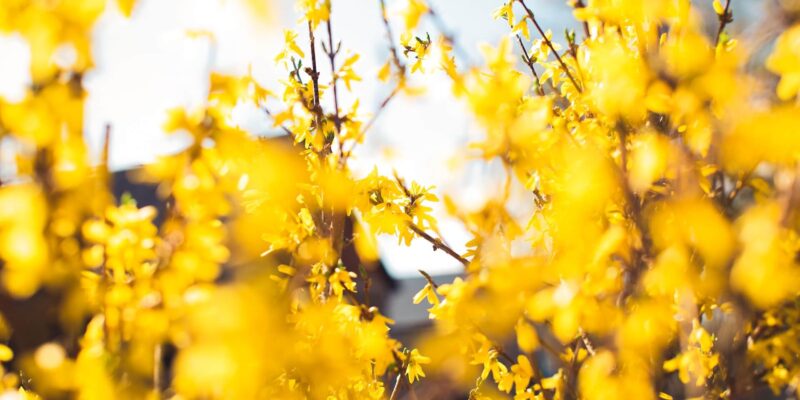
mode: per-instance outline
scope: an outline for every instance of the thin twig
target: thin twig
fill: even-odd
[[[380,115],[387,107],[390,102],[400,91],[401,87],[398,85],[381,103],[370,119],[361,130],[350,148],[344,153],[340,163],[344,165],[349,158],[351,156],[357,145],[365,136],[368,131],[375,123]]]
[[[590,33],[590,29],[587,21],[585,19],[582,24],[585,36],[587,39],[591,37]],[[582,0],[576,0],[574,4],[574,8],[577,9],[584,8],[586,7]]]
[[[517,0],[522,6],[525,10],[527,14],[542,38],[542,39],[548,46],[557,59],[563,70],[575,87],[578,92],[582,92],[582,88],[578,84],[569,70],[567,66],[559,54],[554,47],[551,40],[547,37],[544,31],[539,24],[530,8],[525,4],[524,0]]]
[[[434,250],[442,250],[465,266],[469,266],[469,261],[444,243],[441,239],[435,238],[430,235],[413,223],[409,222],[408,224],[410,229],[416,233],[419,236],[432,244]]]
[[[393,389],[389,398],[389,400],[396,400],[398,395],[399,395],[399,391],[402,381],[403,373],[399,372],[395,381],[395,383]]]
[[[366,132],[372,127],[378,118],[378,117],[387,106],[392,99],[399,93],[400,87],[398,86],[381,102],[377,110],[373,114],[369,121],[365,125],[360,134],[360,137],[363,137]]]
[[[465,266],[469,266],[469,261],[455,251],[440,238],[436,238],[428,234],[420,227],[415,224],[411,221],[408,221],[408,227],[419,236],[431,243],[433,246],[434,251],[441,249],[449,255],[457,260]],[[406,196],[413,202],[417,197],[414,196],[406,186],[402,178],[395,171],[394,176],[398,184]]]
[[[334,50],[331,16],[326,22],[328,38],[327,50],[323,42],[323,49],[325,50],[329,60],[332,78],[333,95],[334,103],[334,118],[335,133],[339,146],[339,154],[340,160],[343,155],[343,144],[341,138],[341,126],[342,122],[340,114],[337,83],[338,83],[338,76],[336,72],[335,61],[336,56],[339,52],[341,45],[341,41]]]
[[[386,4],[385,0],[380,0],[381,12],[382,20],[389,45],[390,54],[391,54],[393,62],[400,72],[404,75],[406,68],[400,59],[398,51],[393,39],[394,37],[392,31],[391,26],[387,17],[387,11]]]
[[[534,70],[533,62],[530,57],[520,35],[516,33],[516,37],[523,53],[523,59],[525,63],[529,68],[535,80],[536,84],[536,91],[540,96],[544,96],[544,90],[541,83],[538,73]]]
[[[438,287],[438,286],[433,279],[428,273],[423,270],[419,269],[418,272],[424,277],[428,284],[429,284],[435,289],[439,288]]]
[[[396,400],[399,394],[400,386],[405,381],[401,378],[405,375],[404,374],[405,369],[404,362],[398,354],[396,350],[392,350],[392,355],[398,368],[398,374],[393,388],[390,396],[388,400]]]
[[[312,66],[310,70],[306,69],[306,71],[310,76],[312,80],[314,96],[313,101],[313,105],[315,117],[316,127],[319,131],[322,128],[320,106],[319,79],[319,75],[316,58],[316,44],[314,32],[311,22],[309,20],[308,27],[311,57],[312,59]]]
[[[724,9],[723,14],[718,17],[720,23],[714,41],[715,47],[719,45],[719,41],[723,32],[725,28],[728,23],[733,21],[732,17],[732,13],[730,11],[731,0],[727,0]]]
[[[382,112],[393,98],[399,93],[406,73],[406,66],[400,59],[398,50],[393,39],[394,38],[391,26],[387,16],[386,0],[380,0],[381,12],[381,17],[387,39],[392,62],[398,70],[401,81],[392,91],[380,104],[369,120],[361,130],[348,151],[344,152],[340,160],[340,165],[344,165],[358,144],[365,136],[368,131],[375,123]]]
[[[293,133],[289,128],[284,125],[280,125],[279,127],[288,135],[293,138],[294,138],[294,134]],[[264,111],[269,117],[274,119],[273,115],[267,107],[261,107]]]
[[[455,40],[454,36],[446,27],[442,18],[439,13],[437,13],[433,7],[433,5],[428,2],[428,14],[446,42],[453,47],[453,48],[459,55],[467,64],[471,64],[467,52],[463,50]]]
[[[333,38],[331,21],[330,17],[326,22],[328,37],[328,47],[326,52],[329,59],[332,77],[332,82],[334,102],[334,109],[335,113],[334,117],[334,121],[337,131],[340,131],[341,121],[339,115],[339,111],[338,92],[337,87],[338,77],[336,73],[335,62],[335,58],[339,51],[339,45],[335,50],[333,46]]]

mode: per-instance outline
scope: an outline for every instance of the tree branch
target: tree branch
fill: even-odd
[[[525,10],[528,16],[535,27],[544,41],[550,49],[557,59],[563,70],[566,74],[575,87],[578,92],[582,92],[582,88],[578,84],[569,70],[567,66],[559,54],[554,47],[551,40],[547,37],[545,33],[539,24],[530,8],[525,4],[524,0],[517,0],[522,6]]]
[[[719,45],[720,38],[727,24],[733,21],[732,14],[730,10],[731,0],[727,0],[725,5],[723,14],[718,16],[720,23],[714,41],[715,47]]]

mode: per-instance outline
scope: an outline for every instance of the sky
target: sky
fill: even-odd
[[[85,112],[86,139],[95,155],[99,154],[105,124],[111,124],[110,162],[112,169],[125,169],[151,161],[159,154],[167,154],[180,150],[185,144],[180,135],[166,135],[161,128],[168,108],[201,106],[206,96],[209,71],[244,75],[249,69],[266,88],[279,89],[277,82],[285,74],[272,61],[283,45],[283,28],[295,28],[298,17],[293,0],[272,0],[266,19],[257,17],[238,0],[139,0],[131,18],[126,20],[112,4],[98,22],[93,33],[96,68],[84,78],[88,96]],[[471,118],[463,103],[453,98],[448,80],[442,73],[431,73],[414,79],[427,90],[421,97],[398,97],[386,109],[355,154],[352,165],[356,175],[366,175],[374,166],[387,175],[395,170],[408,180],[415,180],[426,186],[436,186],[437,195],[450,195],[466,209],[474,209],[499,192],[502,173],[498,162],[455,163],[466,151],[468,144],[481,138],[481,131]],[[332,13],[334,36],[343,43],[344,51],[362,54],[355,67],[365,80],[353,83],[353,92],[358,94],[363,110],[374,109],[392,88],[374,78],[388,53],[377,0],[334,0]],[[480,43],[496,44],[507,32],[506,22],[492,20],[491,14],[500,4],[500,0],[431,0],[433,6],[458,44],[458,62],[462,65],[475,65],[481,61]],[[462,266],[441,252],[433,252],[429,244],[419,240],[409,247],[399,246],[393,238],[380,239],[381,256],[390,273],[398,277],[416,275],[419,268],[435,274],[459,272]],[[12,99],[21,97],[29,80],[27,47],[19,36],[0,36],[0,54],[6,55],[0,65],[0,96]],[[531,0],[531,4],[544,28],[552,28],[557,35],[573,20],[564,0]],[[458,222],[446,216],[441,207],[435,207],[443,237],[459,252],[469,238]],[[261,113],[253,109],[236,110],[235,121],[253,133],[267,135],[277,133]],[[189,36],[187,31],[208,31],[214,33],[215,41]],[[344,94],[342,100],[344,110],[356,97]],[[389,0],[390,11],[399,2]],[[428,24],[433,37],[437,29]],[[395,34],[401,27],[394,25]]]

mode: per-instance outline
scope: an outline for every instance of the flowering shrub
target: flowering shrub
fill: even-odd
[[[446,32],[424,32],[420,21],[444,19],[425,0],[397,0],[404,11],[396,16],[379,0],[389,57],[375,75],[392,89],[374,110],[339,97],[361,78],[357,53],[343,51],[335,36],[330,0],[300,0],[298,29],[284,31],[285,48],[274,59],[286,72],[272,83],[212,72],[206,103],[198,109],[175,109],[166,116],[165,131],[188,134],[190,145],[143,168],[136,178],[156,185],[167,211],[112,197],[107,148],[100,164],[91,164],[83,137],[84,74],[91,69],[90,30],[107,5],[105,0],[4,0],[0,6],[0,31],[19,33],[30,46],[32,83],[21,101],[0,100],[0,130],[11,154],[0,189],[0,283],[3,293],[0,355],[3,398],[270,398],[413,398],[420,385],[445,379],[470,398],[559,399],[743,399],[772,394],[795,397],[800,383],[800,212],[800,25],[785,28],[763,62],[745,37],[735,39],[726,31],[735,11],[729,1],[652,0],[570,0],[580,31],[566,30],[563,40],[543,29],[532,0],[499,0],[494,18],[508,27],[509,36],[486,49],[482,66],[464,66],[452,52],[459,39]],[[449,76],[455,98],[467,105],[485,136],[469,150],[481,160],[500,160],[505,169],[505,189],[477,210],[466,211],[446,196],[442,202],[472,236],[463,255],[445,243],[429,205],[439,200],[432,187],[376,172],[361,177],[349,169],[349,162],[380,114],[398,95],[416,96],[415,76],[432,71]],[[393,321],[370,302],[371,272],[342,261],[344,249],[353,246],[364,263],[377,259],[376,235],[394,235],[402,245],[423,239],[464,265],[463,275],[448,283],[422,272],[427,284],[409,303],[428,303],[433,326],[416,344],[399,342],[392,334]],[[243,102],[259,107],[292,143],[261,139],[234,126],[231,110]],[[524,220],[511,211],[513,186],[523,187],[531,212]],[[33,315],[27,310],[40,300],[55,310]],[[67,64],[55,56],[67,46],[76,56]],[[126,15],[136,11],[134,1],[116,1]],[[270,12],[260,1],[247,1],[256,13]],[[786,1],[787,21],[799,10]],[[717,15],[712,26],[702,16]]]

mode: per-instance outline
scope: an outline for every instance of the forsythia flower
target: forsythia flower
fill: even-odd
[[[400,15],[387,14],[387,0],[379,3],[389,56],[376,75],[393,88],[373,110],[359,92],[361,54],[337,41],[332,0],[298,0],[298,25],[282,32],[283,48],[274,59],[280,72],[272,82],[257,81],[252,70],[241,76],[209,72],[206,97],[193,108],[170,109],[162,130],[185,137],[184,146],[131,173],[134,194],[113,195],[118,175],[109,171],[110,126],[98,158],[84,139],[85,77],[92,76],[94,26],[108,6],[104,0],[0,1],[0,31],[26,41],[31,81],[18,99],[0,99],[0,310],[0,398],[41,398],[376,399],[428,393],[426,374],[434,379],[438,397],[539,399],[609,399],[736,398],[769,389],[778,397],[800,386],[800,105],[800,24],[782,30],[763,66],[780,80],[762,75],[747,34],[734,38],[730,25],[738,3],[715,0],[705,5],[687,0],[569,0],[579,29],[547,30],[531,0],[505,0],[493,14],[510,33],[496,44],[483,46],[483,62],[460,59],[463,38],[440,30],[449,14],[440,14],[423,0],[400,0]],[[435,213],[439,189],[400,177],[353,167],[372,125],[398,95],[420,93],[427,77],[448,78],[478,132],[452,164],[484,165],[489,172],[483,202],[465,209],[456,192],[444,195],[444,210],[464,227],[465,243],[450,245]],[[419,348],[405,347],[380,305],[398,302],[388,298],[377,247],[377,235],[389,235],[405,246],[423,240],[464,269],[449,283],[420,270],[426,283],[408,302],[427,303],[433,326],[409,333]],[[263,137],[236,126],[241,105],[255,106],[284,137]],[[138,185],[150,184],[159,204],[137,206]],[[774,6],[782,21],[794,21],[788,1]],[[136,0],[117,0],[116,7],[127,17],[135,10]],[[266,16],[269,2],[246,0],[252,11]],[[437,70],[419,76],[435,54]],[[209,31],[191,31],[190,37],[213,36]],[[419,30],[427,15],[432,32]]]
[[[421,365],[428,364],[431,362],[430,358],[421,355],[417,349],[413,349],[408,356],[406,371],[405,371],[410,383],[412,383],[420,377],[425,377],[425,373],[422,369]]]
[[[800,26],[794,26],[782,33],[777,42],[775,50],[766,61],[766,65],[769,70],[781,76],[781,78],[776,90],[779,97],[783,100],[788,100],[797,96],[800,91]]]

